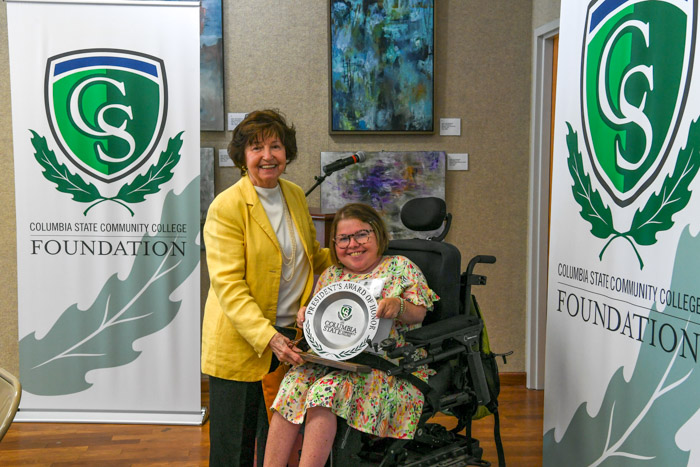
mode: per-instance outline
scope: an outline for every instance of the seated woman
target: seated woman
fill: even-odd
[[[350,426],[360,431],[381,437],[413,439],[424,401],[423,394],[414,386],[405,380],[374,369],[369,373],[355,373],[310,363],[291,368],[285,377],[272,407],[273,412],[265,455],[265,466],[285,466],[302,423],[306,419],[300,466],[323,466],[329,455],[337,429],[337,416],[344,418]],[[331,227],[331,235],[334,245],[330,252],[334,264],[324,271],[316,286],[316,293],[325,286],[338,281],[363,281],[374,279],[383,279],[377,313],[377,317],[394,319],[391,334],[399,346],[404,344],[402,332],[418,327],[438,297],[427,285],[423,275],[416,265],[403,256],[382,256],[388,244],[387,230],[379,214],[370,206],[356,203],[346,205],[337,212]],[[425,381],[430,374],[427,368],[413,374]],[[297,316],[297,325],[303,324],[305,307],[301,307]]]

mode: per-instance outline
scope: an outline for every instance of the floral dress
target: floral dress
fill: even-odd
[[[284,378],[272,407],[287,420],[296,424],[302,424],[307,408],[320,406],[330,408],[334,414],[345,419],[349,425],[360,431],[382,437],[412,439],[422,412],[424,397],[420,390],[404,379],[387,375],[382,371],[374,369],[369,373],[358,373],[335,369],[311,363],[305,363],[290,370]],[[316,286],[316,292],[327,285],[340,281],[361,281],[377,278],[386,278],[381,294],[382,298],[399,296],[416,305],[425,306],[430,310],[438,297],[428,286],[421,271],[413,262],[402,256],[385,256],[380,263],[372,272],[365,274],[344,273],[342,268],[331,266],[321,275]],[[405,344],[403,333],[420,325],[406,325],[395,318],[389,337],[396,339],[398,347]],[[412,373],[425,381],[434,371],[425,368]]]

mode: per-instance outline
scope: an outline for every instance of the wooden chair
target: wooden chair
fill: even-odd
[[[13,421],[18,408],[21,396],[21,385],[19,381],[13,374],[0,367],[0,442]]]

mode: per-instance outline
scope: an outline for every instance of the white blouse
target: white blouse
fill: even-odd
[[[293,263],[283,260],[277,306],[276,326],[290,326],[294,324],[300,305],[301,296],[305,286],[310,267],[306,257],[304,246],[298,233],[297,228],[292,219],[291,225],[296,244],[295,254]],[[292,239],[285,216],[286,205],[279,184],[273,188],[254,187],[263,206],[276,235],[279,244],[282,250],[282,257],[291,258],[293,250]]]

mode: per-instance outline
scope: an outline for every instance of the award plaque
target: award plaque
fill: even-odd
[[[377,302],[368,289],[355,282],[341,281],[329,285],[320,290],[311,300],[305,311],[304,332],[305,338],[310,347],[317,355],[332,360],[346,360],[362,352],[372,340],[377,332],[379,321],[376,316]]]

